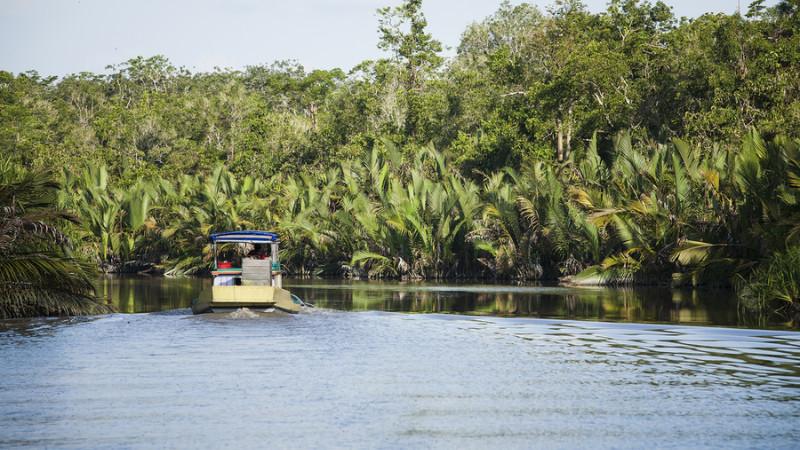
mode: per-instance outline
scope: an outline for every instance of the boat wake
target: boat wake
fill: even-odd
[[[251,319],[258,318],[259,314],[250,310],[249,308],[240,308],[228,314],[228,317],[232,319]]]

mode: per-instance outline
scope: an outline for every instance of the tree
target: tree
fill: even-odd
[[[403,68],[402,77],[408,104],[408,110],[405,122],[405,131],[407,135],[414,136],[417,131],[420,112],[420,92],[423,88],[425,79],[440,66],[443,60],[438,54],[442,49],[441,43],[426,32],[427,22],[422,11],[422,0],[406,0],[399,6],[394,8],[386,7],[378,10],[379,20],[379,39],[378,48],[391,52],[394,58]]]
[[[59,229],[58,224],[68,222],[77,223],[79,218],[55,205],[59,186],[50,173],[23,169],[6,159],[0,162],[0,318],[25,317],[44,315],[71,315],[110,312],[110,308],[97,302],[88,266],[71,256],[69,238]]]

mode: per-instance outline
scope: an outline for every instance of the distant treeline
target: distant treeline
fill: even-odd
[[[208,265],[207,233],[234,228],[274,228],[283,233],[286,269],[298,274],[423,278],[471,276],[534,279],[581,275],[572,281],[614,283],[650,282],[739,284],[743,295],[762,303],[778,297],[797,302],[796,271],[780,282],[764,277],[797,256],[799,196],[798,139],[800,135],[800,1],[785,0],[770,8],[755,0],[743,15],[707,14],[695,19],[677,19],[664,3],[613,0],[604,13],[592,14],[578,1],[558,1],[544,12],[534,6],[503,3],[495,14],[466,28],[454,58],[441,58],[441,44],[428,34],[420,0],[406,0],[400,7],[379,9],[378,45],[391,56],[346,70],[306,70],[294,62],[193,74],[160,56],[135,59],[110,67],[106,75],[83,73],[60,78],[0,72],[0,151],[21,172],[57,171],[61,206],[77,212],[82,225],[67,227],[81,252],[107,270],[160,269],[172,274],[202,272]]]
[[[379,43],[392,57],[364,62],[349,70],[317,70],[309,72],[292,62],[197,74],[171,65],[165,57],[137,58],[108,68],[108,75],[81,73],[61,78],[0,72],[0,149],[27,166],[79,169],[88,163],[108,165],[113,185],[126,186],[145,175],[171,176],[187,173],[207,173],[221,161],[236,174],[267,178],[273,175],[323,171],[344,159],[361,158],[384,136],[398,144],[407,156],[428,143],[457,155],[454,162],[463,175],[479,180],[480,174],[504,167],[519,169],[527,161],[565,159],[572,150],[585,147],[596,132],[601,154],[610,148],[617,131],[628,130],[635,139],[665,142],[675,136],[684,137],[704,148],[715,142],[736,142],[753,126],[769,137],[778,134],[800,137],[800,21],[797,0],[783,1],[769,9],[754,1],[746,15],[708,14],[692,20],[676,19],[665,4],[613,0],[605,13],[591,14],[577,1],[559,1],[544,13],[534,6],[502,4],[495,14],[466,28],[454,59],[440,58],[441,45],[426,32],[419,0],[380,13]]]

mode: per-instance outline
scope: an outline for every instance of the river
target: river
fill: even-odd
[[[642,291],[460,284],[454,285],[288,280],[289,289],[317,306],[296,315],[217,314],[192,316],[186,305],[207,281],[192,279],[102,279],[99,292],[109,296],[123,313],[91,318],[0,321],[0,447],[41,448],[223,448],[488,448],[645,448],[798,448],[800,428],[800,333],[771,324],[772,329],[733,328],[744,324],[724,292]]]

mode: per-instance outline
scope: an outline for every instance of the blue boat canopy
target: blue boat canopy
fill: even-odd
[[[224,232],[211,234],[210,239],[212,243],[256,243],[260,244],[269,243],[279,243],[279,237],[277,233],[264,231],[245,230],[243,231],[238,231]]]

